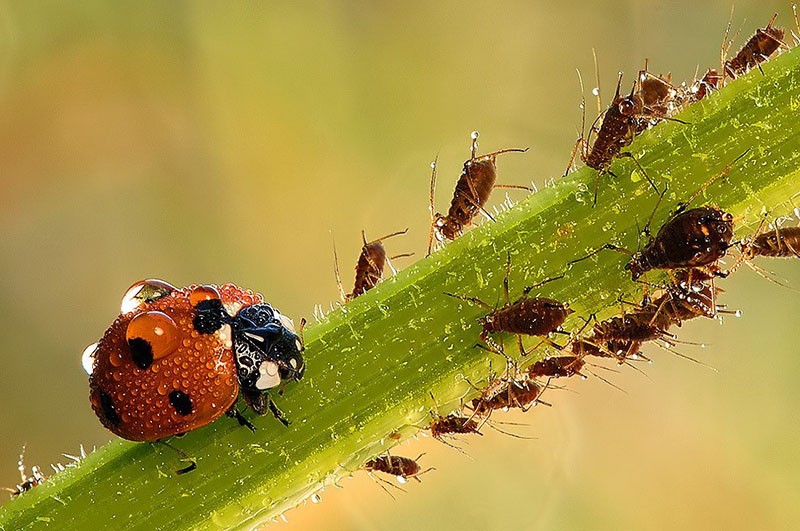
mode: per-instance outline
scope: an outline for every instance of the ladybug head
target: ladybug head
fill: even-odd
[[[266,303],[261,303],[244,308],[232,319],[233,341],[240,384],[244,389],[263,390],[276,387],[284,380],[299,380],[303,375],[305,367],[302,355],[303,346],[293,327],[292,321]]]

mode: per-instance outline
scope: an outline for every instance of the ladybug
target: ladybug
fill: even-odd
[[[161,280],[150,279],[135,283],[123,296],[120,315],[106,331],[99,342],[87,347],[82,358],[83,367],[89,375],[91,406],[103,425],[118,436],[134,441],[157,441],[202,427],[225,414],[238,420],[240,424],[255,429],[238,411],[235,404],[239,395],[258,414],[270,412],[285,425],[289,424],[266,391],[301,378],[305,369],[302,340],[295,331],[292,321],[262,299],[260,295],[233,285],[194,285],[184,288],[177,288]]]

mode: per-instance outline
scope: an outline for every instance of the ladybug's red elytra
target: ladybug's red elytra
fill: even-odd
[[[239,395],[260,415],[270,411],[285,424],[289,423],[265,391],[278,387],[285,381],[299,380],[304,372],[303,345],[290,320],[264,301],[260,295],[230,284],[218,286],[205,285],[177,288],[161,280],[144,280],[133,285],[123,297],[121,314],[106,331],[98,343],[88,346],[83,355],[83,367],[89,375],[91,405],[102,424],[118,436],[135,441],[155,441],[199,428],[226,414],[253,428],[234,406]]]

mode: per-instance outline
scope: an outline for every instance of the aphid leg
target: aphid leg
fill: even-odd
[[[797,7],[797,3],[792,3],[792,8],[793,16],[795,24],[795,28],[791,32],[795,46],[800,44],[800,18],[798,18]]]
[[[395,496],[387,489],[382,484],[386,484],[403,492],[408,492],[401,487],[383,478],[374,475],[372,471],[368,471],[368,476],[380,486],[391,498],[396,500]]]
[[[585,159],[585,126],[586,121],[585,100],[585,90],[581,74],[579,69],[576,69],[580,86],[581,100],[581,127],[579,136],[572,150],[564,176],[567,176],[573,168],[574,160],[580,149],[580,156],[581,160]]]
[[[247,419],[243,416],[239,410],[233,404],[225,414],[229,417],[237,420],[240,426],[248,427],[252,432],[256,432],[256,427]]]
[[[678,214],[686,210],[691,203],[698,197],[712,184],[721,177],[727,177],[732,167],[741,159],[748,154],[751,148],[747,148],[745,151],[724,167],[716,174],[702,185],[687,201],[679,203],[674,214]]]
[[[585,256],[568,262],[566,266],[570,267],[574,264],[590,258],[598,254],[604,250],[611,250],[625,254],[632,255],[633,253],[627,249],[623,247],[617,246],[613,244],[605,244],[600,247],[589,253]]]
[[[572,150],[568,163],[567,167],[563,175],[565,178],[570,172],[574,166],[574,161],[579,149],[582,149],[584,140],[581,136],[576,142]]]
[[[655,184],[644,169],[636,158],[629,152],[620,152],[619,155],[621,157],[626,157],[631,159],[635,164],[639,170],[657,194],[661,193]]]
[[[549,278],[527,287],[523,291],[523,295],[527,296],[532,290],[537,289],[550,282],[564,278],[566,274],[562,274],[557,276]]]
[[[485,302],[477,298],[454,294],[447,292],[443,292],[445,295],[468,302],[475,304],[490,311],[493,310],[492,306]]]
[[[431,471],[436,470],[435,467],[430,467],[417,473],[412,476],[408,476],[414,479],[418,482],[421,483],[421,481],[418,477],[425,473]],[[426,454],[423,452],[413,461],[419,462],[419,460]]]
[[[189,463],[189,465],[176,471],[176,474],[179,475],[185,474],[194,470],[197,468],[197,464],[196,460],[183,451],[176,447],[166,442],[166,440],[161,439],[153,442],[153,444],[160,444],[170,449],[180,456],[180,460]]]

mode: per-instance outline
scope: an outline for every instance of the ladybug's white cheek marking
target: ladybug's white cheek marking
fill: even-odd
[[[244,305],[240,302],[227,302],[222,304],[225,310],[229,315],[233,316],[237,315]]]
[[[281,314],[275,310],[275,316],[283,326],[289,330],[293,333],[295,333],[294,323],[290,318]]]
[[[256,383],[256,389],[263,390],[270,389],[278,386],[281,382],[277,364],[271,361],[263,361],[259,367],[260,376]]]

